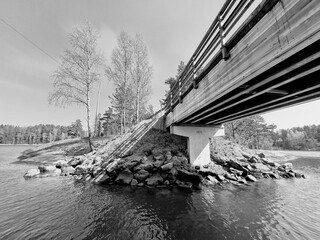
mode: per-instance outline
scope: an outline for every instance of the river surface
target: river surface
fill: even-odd
[[[307,175],[307,179],[290,179],[272,180],[266,179],[248,186],[238,186],[227,184],[213,188],[207,187],[202,190],[187,192],[178,190],[139,188],[116,186],[109,186],[103,187],[74,181],[67,177],[54,177],[26,180],[22,177],[25,172],[34,166],[27,164],[13,164],[20,152],[30,147],[26,146],[0,146],[0,239],[118,239],[244,239],[309,239],[320,240],[320,159],[299,159],[292,162],[295,168],[301,170]]]

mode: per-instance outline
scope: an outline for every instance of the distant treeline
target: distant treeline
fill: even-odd
[[[0,125],[0,144],[36,144],[47,143],[64,139],[76,137],[83,137],[84,133],[82,127],[81,120],[77,120],[69,126],[64,126],[49,124],[41,124],[33,126],[24,127],[9,125]]]
[[[320,150],[320,125],[315,125],[300,127],[295,127],[288,129],[284,129],[276,130],[276,126],[272,124],[268,125],[263,118],[259,115],[253,116],[230,122],[225,124],[226,138],[248,147],[252,149],[273,149],[296,150]]]

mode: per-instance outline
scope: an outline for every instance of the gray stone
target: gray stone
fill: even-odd
[[[84,162],[84,158],[82,157],[75,157],[69,161],[68,164],[69,165],[75,168],[76,167]]]
[[[214,177],[209,175],[209,176],[206,177],[210,180],[209,181],[208,183],[212,185],[214,185],[218,184],[219,181]]]
[[[237,162],[233,160],[231,160],[227,161],[228,164],[235,169],[242,171],[244,170],[243,166],[238,162]]]
[[[143,170],[141,170],[134,174],[135,180],[136,178],[139,182],[144,181],[147,177],[148,179],[149,173],[149,172],[145,170],[141,169]]]
[[[296,178],[301,178],[303,174],[299,173],[296,172],[295,175]]]
[[[164,161],[158,161],[157,159],[157,161],[153,163],[153,166],[157,168],[161,167],[164,163]]]
[[[142,169],[143,169],[148,171],[153,169],[153,164],[151,163],[147,163],[140,165]]]
[[[35,177],[40,174],[40,170],[38,169],[31,169],[27,171],[24,175],[25,178],[30,178]]]
[[[75,169],[73,167],[69,166],[65,166],[61,168],[62,172],[65,176],[70,175],[75,173]]]
[[[138,181],[136,179],[132,179],[131,184],[129,185],[133,186],[137,186],[138,185]]]
[[[177,169],[178,173],[177,178],[182,181],[191,182],[197,184],[201,183],[202,179],[202,178],[199,174],[195,173],[182,169]]]
[[[295,173],[291,172],[289,172],[287,173],[289,177],[295,177]]]
[[[171,161],[170,163],[168,163],[164,165],[161,166],[161,169],[164,171],[168,171],[172,169],[174,165]]]
[[[224,177],[227,179],[235,181],[237,181],[237,179],[234,175],[229,173],[225,173]]]
[[[271,169],[267,166],[261,163],[255,163],[251,164],[251,166],[252,168],[257,170],[258,171],[265,172],[269,172],[270,170]]]
[[[246,178],[247,181],[256,182],[257,180],[254,176],[250,175],[247,175]]]
[[[239,178],[238,181],[238,183],[245,184],[247,184],[247,181],[245,179],[241,178]]]
[[[40,171],[41,172],[52,172],[56,170],[56,167],[52,165],[51,165],[42,164],[38,166],[38,168]]]
[[[171,161],[174,165],[175,166],[180,166],[181,164],[180,160],[178,159],[179,158],[175,156],[171,158],[170,163]]]
[[[79,165],[75,168],[75,170],[74,174],[79,175],[87,173],[88,170],[85,166]]]
[[[261,158],[265,158],[265,154],[263,153],[258,153],[257,155]]]
[[[166,161],[170,161],[172,159],[172,155],[170,151],[166,153],[165,157]]]
[[[221,175],[217,175],[216,177],[218,181],[223,182],[225,179],[225,177]]]
[[[56,168],[61,168],[69,166],[68,165],[67,161],[65,160],[60,160],[56,162]]]
[[[142,181],[140,184],[139,182],[137,186],[139,187],[143,187],[145,185]]]
[[[153,175],[145,180],[145,183],[150,186],[154,186],[156,185],[163,184],[163,179],[160,175],[156,174],[157,175]]]
[[[119,174],[115,181],[116,182],[122,184],[124,184],[129,185],[133,178],[133,174],[130,170],[126,169],[119,173]]]
[[[167,179],[164,183],[166,186],[170,185],[170,181],[168,180]]]
[[[153,157],[155,161],[163,161],[164,159],[164,158],[163,154],[157,154],[159,155],[154,155]]]
[[[254,163],[258,163],[258,159],[254,156],[253,156],[247,160],[249,161],[247,162]]]
[[[293,167],[292,163],[288,162],[288,163],[283,164],[281,167],[285,169],[286,171],[294,169],[293,168]]]
[[[172,176],[177,176],[178,174],[178,172],[176,168],[173,168],[170,170],[170,174],[172,174]]]
[[[176,158],[180,161],[180,163],[185,165],[188,164],[188,159],[187,158],[183,156],[180,156]]]
[[[279,174],[271,172],[270,174],[269,172],[269,176],[274,179],[279,179],[280,178]]]

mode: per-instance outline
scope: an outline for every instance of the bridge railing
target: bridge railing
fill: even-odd
[[[228,47],[228,41],[233,38],[233,36],[237,34],[238,27],[242,24],[249,14],[253,12],[255,8],[253,3],[260,1],[248,0],[227,0],[211,25],[187,64],[184,70],[170,89],[170,91],[165,101],[165,114],[167,114],[174,109],[176,105],[183,102],[183,98],[193,89],[197,89],[198,84],[207,73],[222,59],[226,60],[229,58]]]

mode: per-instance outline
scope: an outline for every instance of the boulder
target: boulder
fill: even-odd
[[[133,173],[128,169],[124,169],[126,170],[121,171],[118,175],[115,181],[117,183],[129,185],[133,178]]]
[[[79,165],[80,165],[84,162],[84,158],[82,157],[75,157],[71,159],[68,163],[68,165],[69,165],[75,168],[76,167]]]
[[[295,176],[297,178],[301,178],[303,175],[304,174],[298,173],[296,171]]]
[[[153,169],[153,164],[151,163],[147,163],[140,165],[141,169],[147,170],[148,171]]]
[[[261,158],[265,158],[266,157],[264,153],[258,153],[257,155]]]
[[[295,177],[295,173],[291,172],[289,172],[286,174],[290,177]]]
[[[74,174],[79,175],[81,175],[87,173],[88,171],[87,167],[81,165],[77,165],[79,166],[76,166]]]
[[[157,160],[157,161],[153,163],[153,166],[157,168],[161,167],[164,163],[164,161]]]
[[[68,166],[68,162],[65,160],[60,160],[56,162],[56,168],[60,168],[60,169],[64,167],[67,167]]]
[[[163,184],[163,178],[158,174],[154,174],[156,175],[153,175],[145,180],[145,183],[150,186],[154,186],[156,185]]]
[[[206,177],[209,179],[209,184],[214,185],[218,184],[219,181],[214,177],[209,175],[209,176]]]
[[[66,176],[69,175],[71,175],[75,173],[75,169],[73,167],[69,166],[65,166],[61,168],[62,174]]]
[[[132,186],[137,186],[138,185],[138,181],[136,179],[132,179],[131,183],[129,184]]]
[[[283,164],[281,167],[285,169],[286,171],[294,169],[293,168],[293,167],[292,163],[288,162],[288,163]]]
[[[252,162],[251,167],[257,171],[264,172],[270,172],[270,168],[267,166],[261,163],[253,163]]]
[[[161,169],[164,171],[168,171],[172,169],[174,165],[171,161],[170,163],[168,163],[164,165],[161,166]]]
[[[44,173],[45,172],[52,172],[57,169],[55,166],[51,165],[42,164],[37,168],[41,171],[40,172]]]
[[[170,181],[168,180],[167,179],[164,183],[164,185],[169,186],[170,185]]]
[[[243,178],[239,178],[238,181],[238,183],[245,184],[247,184],[247,181]]]
[[[27,171],[24,175],[25,178],[30,178],[35,177],[40,174],[40,170],[38,169],[31,169]]]
[[[173,176],[177,176],[178,174],[178,172],[176,168],[173,168],[170,170],[170,174]]]
[[[156,154],[158,155],[154,155],[153,158],[155,161],[164,161],[164,157],[163,154]]]
[[[186,157],[182,156],[178,156],[177,158],[180,162],[180,163],[185,165],[188,164],[188,159]]]
[[[175,166],[180,166],[181,164],[181,163],[177,156],[175,156],[171,158],[170,163],[171,161],[174,165]]]
[[[268,174],[271,178],[275,179],[279,179],[280,177],[278,173],[277,173],[272,172]]]
[[[234,175],[229,173],[225,173],[224,177],[227,179],[234,181],[237,181],[237,179]]]
[[[225,177],[221,175],[217,175],[216,178],[218,181],[223,182],[225,179]]]
[[[202,179],[202,178],[199,174],[188,171],[184,169],[177,169],[178,173],[177,178],[182,181],[191,182],[195,184],[197,184],[201,183]]]
[[[247,175],[245,179],[248,181],[255,182],[258,180],[253,176],[251,175]]]
[[[170,151],[168,151],[165,156],[166,161],[170,161],[172,159],[172,155]]]
[[[124,168],[126,168],[130,170],[131,170],[135,167],[141,163],[141,161],[137,159],[133,159],[131,160],[131,159],[129,160],[124,163]]]
[[[231,167],[240,171],[244,171],[244,169],[242,165],[238,162],[237,162],[234,160],[230,160],[226,162],[231,166]]]
[[[138,183],[137,186],[139,187],[143,187],[145,185],[142,181],[141,183]]]
[[[148,179],[149,173],[149,172],[143,169],[139,171],[134,174],[134,178],[138,180],[139,182],[144,181],[147,177]]]
[[[247,160],[249,161],[247,162],[254,163],[258,163],[259,162],[257,158],[254,156],[253,156]]]
[[[101,172],[94,180],[93,183],[98,184],[103,184],[109,182],[111,179],[109,175],[105,172]]]

